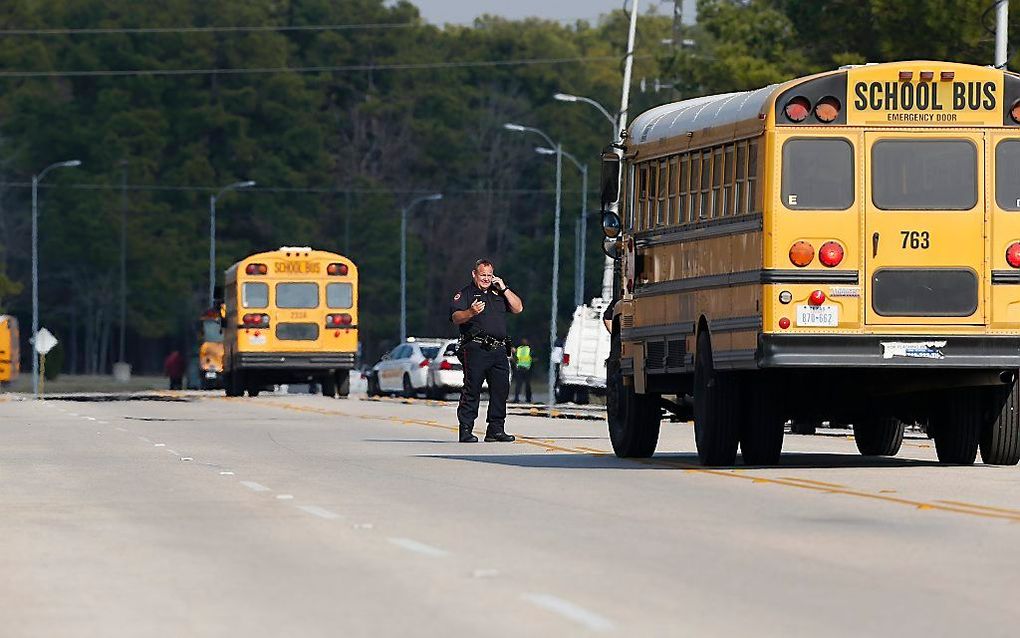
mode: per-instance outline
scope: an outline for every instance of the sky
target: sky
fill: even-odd
[[[624,4],[624,0],[411,0],[420,10],[425,20],[434,24],[456,23],[469,24],[478,16],[486,13],[513,19],[517,19],[534,16],[552,20],[567,20],[586,19],[593,22],[601,15],[614,10],[620,10]],[[659,13],[668,15],[672,13],[672,1],[652,0],[641,0],[639,7],[643,14],[652,5],[656,5]]]

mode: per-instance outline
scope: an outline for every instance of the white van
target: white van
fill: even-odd
[[[558,403],[573,402],[580,404],[587,404],[590,392],[604,396],[606,388],[606,361],[609,355],[610,345],[610,334],[605,328],[602,317],[610,301],[602,298],[593,298],[590,304],[577,306],[560,355],[556,378],[555,396]]]

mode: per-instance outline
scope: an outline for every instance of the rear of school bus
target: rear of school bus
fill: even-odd
[[[20,370],[19,330],[17,319],[9,315],[0,315],[0,384],[7,385],[18,377]]]
[[[979,444],[984,462],[1015,464],[1020,456],[1016,374],[1020,356],[1020,78],[1002,70],[926,60],[849,68],[782,87],[767,118],[766,194],[764,273],[775,273],[763,281],[763,323],[756,357],[759,368],[772,379],[771,391],[785,397],[783,411],[788,418],[851,420],[862,453],[889,454],[898,450],[904,421],[926,423],[943,463],[973,463]]]
[[[352,261],[338,254],[301,247],[284,247],[278,250],[253,255],[231,266],[225,277],[224,384],[228,396],[239,396],[247,391],[250,397],[275,384],[318,383],[326,396],[347,396],[349,371],[353,368],[358,344],[358,271]]]

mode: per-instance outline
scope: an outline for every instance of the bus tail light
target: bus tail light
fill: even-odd
[[[426,358],[419,363],[419,367],[422,368],[427,368],[430,364],[431,363],[430,359]]]
[[[245,272],[248,275],[264,275],[268,273],[268,269],[266,264],[254,263],[246,265]]]
[[[1010,115],[1013,121],[1020,124],[1020,99],[1014,103],[1010,111]]]
[[[789,255],[791,262],[798,267],[804,267],[810,264],[814,257],[814,247],[808,242],[802,240],[794,243],[790,250]]]
[[[337,314],[333,314],[327,315],[326,320],[327,327],[349,326],[353,323],[353,319],[351,315],[347,313],[341,313]]]
[[[838,242],[830,241],[823,244],[819,251],[819,260],[825,267],[834,267],[841,263],[844,257],[844,250]]]
[[[269,317],[267,314],[257,313],[243,314],[242,321],[245,328],[267,328],[269,325]]]
[[[562,365],[567,367],[570,363],[570,355],[566,353],[565,352],[562,356]]]
[[[327,274],[333,276],[346,276],[348,273],[348,265],[341,263],[332,263],[327,266]]]
[[[779,320],[778,324],[781,329],[787,329],[790,327],[791,323],[789,319],[785,317],[784,317]]]
[[[841,110],[841,104],[839,100],[832,96],[828,96],[819,101],[815,108],[815,115],[821,122],[830,123],[836,120]]]
[[[449,361],[444,359],[440,364],[439,366],[440,370],[451,370],[452,366],[450,362]]]
[[[823,291],[819,290],[814,290],[810,295],[808,299],[809,305],[814,306],[821,306],[826,300],[826,296]]]
[[[791,121],[797,123],[804,121],[811,111],[811,104],[809,100],[802,96],[796,96],[787,102],[784,108],[784,112],[787,118]]]
[[[1020,242],[1013,242],[1008,248],[1006,252],[1006,259],[1009,265],[1014,268],[1020,268]]]

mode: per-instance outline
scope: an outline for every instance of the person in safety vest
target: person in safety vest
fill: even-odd
[[[521,344],[515,349],[514,356],[515,368],[514,375],[515,379],[514,394],[514,403],[520,402],[520,392],[522,385],[524,386],[527,403],[532,403],[531,373],[532,369],[532,354],[528,339],[522,339]]]

